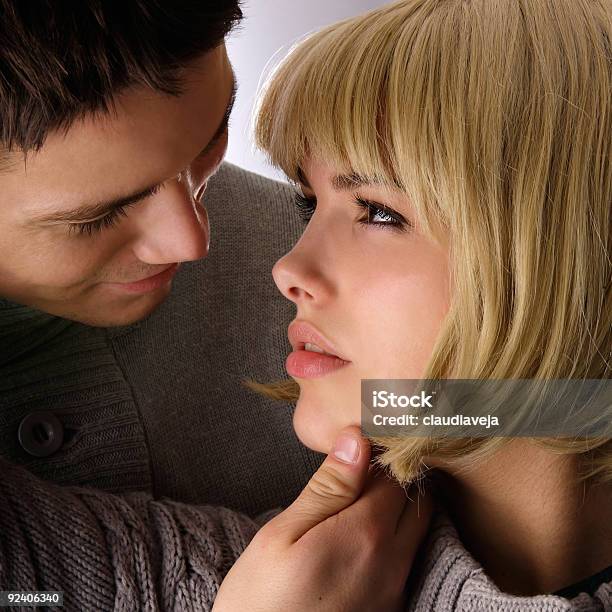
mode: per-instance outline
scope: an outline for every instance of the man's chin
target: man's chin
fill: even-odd
[[[74,313],[77,316],[71,316],[65,317],[87,325],[97,327],[121,327],[131,325],[146,319],[156,311],[169,295],[169,291],[165,290],[139,296],[123,304],[118,304],[114,303],[105,308],[97,308],[82,314]]]
[[[87,303],[69,302],[48,302],[36,304],[29,304],[33,307],[46,313],[93,327],[124,327],[147,319],[167,298],[170,292],[170,287],[146,294],[118,299],[114,297],[108,300],[106,296],[97,295],[88,299]]]

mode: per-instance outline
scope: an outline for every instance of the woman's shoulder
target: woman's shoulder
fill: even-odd
[[[480,564],[463,545],[450,515],[442,504],[436,503],[430,528],[413,566],[413,571],[407,585],[407,603],[406,612],[470,612],[474,610],[495,610],[499,612],[540,612],[544,610],[551,612],[567,612],[579,610],[583,612],[599,612],[612,609],[612,578],[604,573],[604,581],[599,584],[592,594],[586,590],[576,593],[521,596],[506,593],[499,589]]]

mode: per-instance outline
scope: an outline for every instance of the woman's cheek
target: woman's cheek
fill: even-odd
[[[306,446],[312,450],[323,453],[327,453],[330,447],[330,439],[333,439],[333,432],[336,427],[329,414],[322,410],[323,404],[319,403],[308,397],[308,393],[299,397],[293,417],[293,426],[298,439]]]

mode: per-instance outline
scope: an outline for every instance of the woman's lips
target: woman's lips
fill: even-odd
[[[324,376],[341,368],[351,363],[343,360],[338,357],[311,351],[301,350],[295,350],[288,355],[286,362],[286,369],[290,376],[298,378],[316,378]]]
[[[288,337],[294,350],[286,359],[286,368],[289,375],[298,378],[318,378],[333,372],[351,363],[339,356],[333,344],[309,323],[302,320],[294,320],[288,328]]]

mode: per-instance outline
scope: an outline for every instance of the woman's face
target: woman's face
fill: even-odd
[[[294,427],[301,441],[314,450],[328,453],[338,430],[350,424],[361,424],[360,380],[370,378],[421,378],[449,306],[448,246],[439,247],[419,233],[411,203],[407,196],[375,184],[361,184],[357,176],[340,176],[336,169],[310,157],[303,166],[304,183],[302,189],[307,201],[300,203],[301,213],[307,215],[315,209],[300,239],[291,251],[278,261],[273,270],[274,279],[282,294],[297,305],[297,314],[289,329],[289,338],[294,350],[287,358],[287,371],[300,385],[300,395],[294,418]]]

